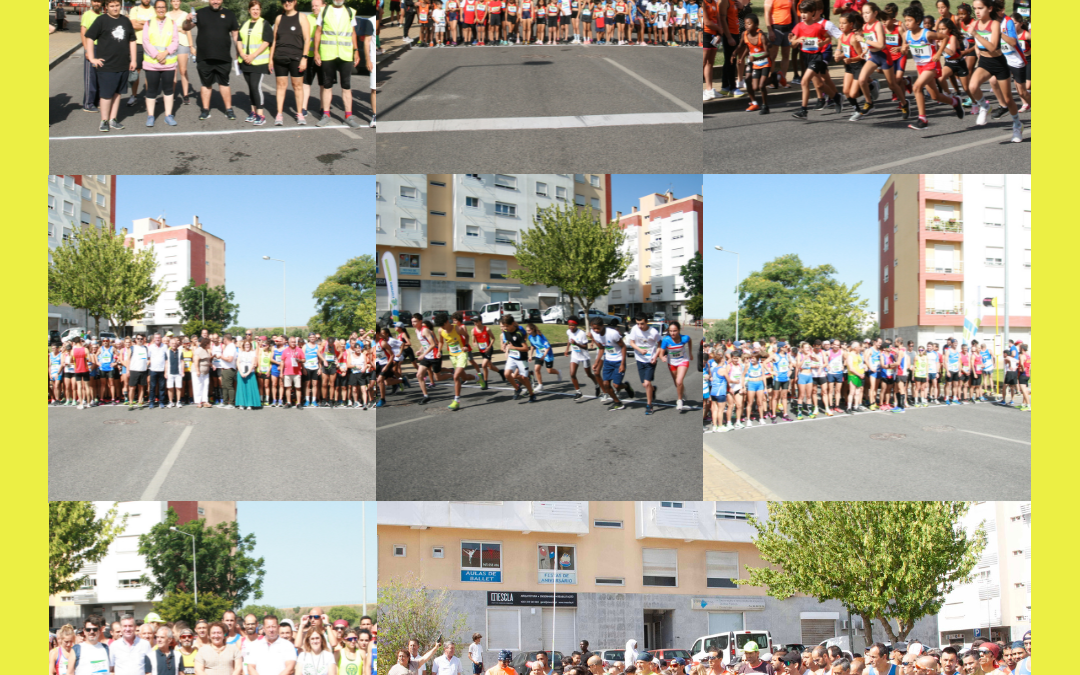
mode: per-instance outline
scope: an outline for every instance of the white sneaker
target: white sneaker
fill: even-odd
[[[542,383],[539,383],[534,385],[534,393],[539,393],[543,390],[543,386]]]
[[[1011,139],[1013,143],[1021,143],[1023,140],[1023,124],[1020,120],[1013,121],[1012,130],[1013,134]]]
[[[182,402],[177,402],[176,407],[178,408],[182,408],[183,406]]]
[[[682,400],[677,400],[677,404],[676,409],[680,411],[684,409]]]
[[[600,400],[602,403],[606,403],[611,401],[612,400],[610,396],[605,393],[601,396]]]
[[[80,410],[84,408],[84,404],[80,401],[79,401],[76,407]]]
[[[1030,104],[1024,103],[1019,110],[1020,113],[1024,113],[1029,111],[1032,109],[1031,108]]]
[[[982,126],[987,124],[987,118],[990,108],[989,102],[984,99],[979,104],[976,122],[976,126]]]
[[[717,98],[717,94],[715,89],[707,89],[703,91],[703,101],[709,101]]]

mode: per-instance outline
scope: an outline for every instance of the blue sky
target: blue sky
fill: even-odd
[[[862,280],[858,293],[875,307],[878,292],[877,209],[880,190],[888,177],[877,175],[860,176],[828,175],[721,175],[705,175],[704,247],[705,318],[727,318],[736,308],[736,255],[714,250],[715,245],[738,253],[738,273],[742,279],[777,257],[791,253],[798,254],[804,266],[832,265],[837,271],[835,279],[850,286]]]
[[[361,604],[364,599],[362,579],[363,546],[361,512],[362,502],[299,501],[250,502],[237,502],[237,520],[242,535],[254,534],[256,538],[254,557],[265,557],[263,595],[260,600],[248,599],[249,603],[265,604],[281,607],[348,604]],[[367,544],[367,602],[375,603],[377,591],[376,502],[366,502]]]
[[[235,300],[240,306],[239,325],[268,327],[282,325],[282,263],[262,260],[263,255],[287,261],[287,319],[290,326],[305,324],[316,310],[311,292],[346,260],[364,253],[374,253],[374,176],[118,176],[116,203],[117,232],[137,218],[165,216],[170,225],[190,224],[196,214],[206,231],[226,240],[226,288],[235,293]]]
[[[700,193],[702,189],[702,174],[676,174],[672,175],[654,174],[630,174],[620,175],[616,174],[612,177],[612,213],[610,217],[615,218],[615,212],[622,211],[624,215],[631,212],[633,206],[638,206],[640,197],[652,193],[664,193],[670,186],[677,199]]]

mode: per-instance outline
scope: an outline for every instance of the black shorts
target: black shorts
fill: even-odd
[[[211,368],[210,373],[211,377],[216,379],[220,379],[220,375],[221,369],[219,368]]]
[[[976,68],[985,70],[992,76],[1003,81],[1009,79],[1011,75],[1010,69],[1004,56],[991,57],[987,56],[979,56],[977,63]]]
[[[350,373],[348,377],[350,386],[366,386],[368,383],[368,373],[353,373]]]
[[[128,386],[131,387],[145,386],[147,381],[147,371],[129,371]]]
[[[335,376],[334,385],[336,387],[340,387],[347,386],[349,377],[348,378],[348,374],[340,374],[340,373]]]
[[[211,88],[215,83],[221,86],[229,86],[230,68],[231,65],[229,61],[199,59],[196,63],[202,87]]]
[[[335,365],[326,365],[324,364],[322,372],[326,375],[332,375],[336,373],[337,369]]]
[[[109,99],[116,95],[122,95],[127,93],[128,87],[128,72],[105,72],[97,70],[96,75],[97,79],[98,93],[99,99]]]
[[[479,358],[488,360],[492,359],[493,353],[493,345],[486,350],[475,352],[470,355]]]
[[[322,61],[320,76],[320,86],[324,89],[329,89],[333,87],[336,80],[340,80],[340,85],[343,90],[351,90],[351,77],[354,71],[352,60],[335,59]]]
[[[1028,77],[1028,68],[1026,64],[1019,67],[1009,66],[1009,70],[1014,80],[1022,84],[1026,84]]]
[[[771,67],[764,67],[766,68],[752,69],[750,76],[752,80],[766,79],[770,77]]]
[[[811,54],[804,54],[806,61],[806,69],[810,71],[823,75],[828,74],[828,63],[824,54],[816,53]]]
[[[441,359],[421,359],[419,362],[420,364],[428,368],[433,372],[437,373],[441,372],[442,367],[442,363]]]
[[[554,29],[558,24],[558,17],[547,16],[547,26]]]
[[[946,381],[951,382],[956,382],[960,381],[960,372],[948,372],[945,377]]]
[[[899,382],[903,382],[905,383],[909,381],[909,376],[906,374],[898,374],[896,377],[896,381]]]
[[[955,76],[960,77],[965,77],[969,75],[968,68],[965,59],[950,60],[945,58],[944,65],[950,69]]]
[[[74,375],[74,379],[76,382],[83,381],[90,381],[90,372],[84,372],[80,373],[76,372]]]
[[[913,376],[912,381],[916,383],[925,383],[927,379],[926,377],[914,377]]]
[[[551,368],[554,366],[554,356],[549,359],[544,357],[533,357],[532,361],[534,365],[546,365],[546,367]]]
[[[474,663],[472,664],[473,668],[473,675],[480,675],[483,671],[483,667],[482,663]]]
[[[1019,385],[1025,385],[1029,384],[1030,380],[1030,376],[1021,373],[1018,375]]]
[[[827,376],[823,377],[816,377],[816,376],[812,378],[813,380],[813,384],[818,386],[827,384]]]
[[[320,371],[317,369],[312,369],[302,368],[302,382],[306,382],[313,381],[318,382],[320,379]]]
[[[320,77],[321,72],[320,68],[314,66],[314,57],[310,56],[308,57],[308,66],[302,74],[303,78],[303,83],[310,86]]]
[[[564,26],[570,24],[570,15],[561,15],[557,18],[559,19],[559,24]]]
[[[776,380],[776,378],[773,378],[773,389],[779,391],[786,391],[789,390],[790,380],[780,381]]]
[[[274,73],[275,77],[287,77],[297,78],[301,77],[300,65],[301,59],[297,57],[281,59],[275,57],[273,65]],[[304,69],[306,74],[308,69]]]
[[[1009,385],[1017,385],[1017,371],[1007,371],[1005,374],[1004,384]]]
[[[865,62],[864,61],[860,61],[855,63],[849,63],[844,66],[845,73],[853,75],[856,79],[860,75]]]
[[[578,19],[579,14],[578,10],[572,10],[570,16],[570,18],[574,19]]]
[[[391,0],[390,4],[390,8],[392,13],[396,13],[400,10],[401,4],[400,0]]]
[[[115,368],[108,371],[102,371],[102,376],[106,379],[119,379],[120,375],[119,369]]]
[[[501,13],[498,15],[490,15],[488,19],[488,25],[492,27],[496,27],[500,25],[503,21]]]

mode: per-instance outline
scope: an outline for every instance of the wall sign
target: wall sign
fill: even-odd
[[[487,606],[519,606],[552,607],[552,593],[538,592],[517,592],[489,591],[487,595]],[[577,593],[557,593],[555,597],[555,607],[577,607]]]
[[[701,597],[691,598],[691,609],[711,611],[761,611],[765,609],[765,596],[715,596],[713,597]]]

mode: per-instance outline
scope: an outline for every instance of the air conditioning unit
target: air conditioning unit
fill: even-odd
[[[840,627],[842,631],[845,631],[849,629],[849,621],[845,619],[844,619],[839,623],[842,623]]]

